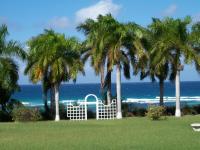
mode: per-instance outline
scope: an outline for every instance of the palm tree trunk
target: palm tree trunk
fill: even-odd
[[[121,104],[121,69],[120,64],[117,64],[116,69],[116,82],[117,96],[117,111],[116,118],[118,119],[122,119]]]
[[[55,112],[55,92],[54,87],[55,86],[51,85],[50,93],[51,99],[50,110],[51,108],[51,116],[54,116]]]
[[[108,83],[107,88],[108,86],[107,93],[107,103],[108,105],[111,104],[111,71],[106,72],[108,73]]]
[[[175,82],[176,86],[176,107],[175,116],[177,117],[181,117],[180,102],[180,71],[178,70],[176,74],[176,84]]]
[[[164,104],[163,95],[164,97],[164,80],[162,79],[161,78],[159,82],[160,90],[160,106],[163,106]]]
[[[43,79],[42,83],[43,81],[42,86],[42,100],[43,98],[45,112],[48,113],[49,111],[47,100],[47,89],[45,81],[46,83],[45,78],[44,76],[43,78]]]
[[[55,113],[56,111],[55,117],[55,121],[59,121],[60,120],[59,111],[59,85],[57,82],[54,87],[55,93]]]
[[[103,97],[103,93],[104,89],[103,90],[104,86],[104,65],[102,64],[100,69],[101,79],[101,93]]]

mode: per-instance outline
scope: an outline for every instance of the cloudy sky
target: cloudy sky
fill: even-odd
[[[154,17],[162,18],[167,16],[174,17],[178,17],[182,18],[188,15],[192,16],[193,22],[200,21],[200,1],[194,0],[193,1],[189,0],[143,0],[138,1],[134,0],[56,0],[1,0],[0,11],[0,24],[4,23],[8,26],[10,34],[8,39],[13,39],[25,44],[27,40],[36,35],[42,33],[45,28],[51,28],[60,33],[64,33],[68,36],[77,36],[81,40],[85,39],[84,38],[83,34],[76,31],[76,26],[88,18],[96,18],[98,14],[105,14],[110,13],[120,21],[124,22],[133,21],[141,25],[146,26],[151,22],[151,18]],[[99,82],[99,77],[95,76],[93,71],[88,62],[85,67],[86,75],[85,77],[79,75],[77,82],[80,83],[94,83]],[[184,70],[181,74],[181,79],[185,81],[193,81],[200,80],[200,76],[194,71],[193,65],[186,65]],[[23,74],[25,63],[17,61],[20,67],[20,84],[30,84],[29,80]],[[122,79],[123,82],[136,82],[140,81],[138,77],[132,76],[131,80]],[[113,74],[113,82],[116,80]],[[147,78],[145,81],[149,81]]]

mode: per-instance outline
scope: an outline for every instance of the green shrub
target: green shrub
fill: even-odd
[[[24,107],[21,107],[13,109],[12,114],[12,118],[13,120],[19,122],[17,121],[21,122],[32,121],[38,121],[42,119],[40,118],[42,118],[40,113],[38,109],[34,108],[34,109]]]
[[[9,100],[5,106],[5,109],[4,110],[0,110],[0,122],[9,122],[13,121],[12,118],[12,110],[15,108],[23,106],[23,104],[19,101],[14,99],[10,99],[12,100]]]
[[[160,116],[163,116],[165,111],[165,107],[161,106],[150,106],[149,105],[148,110],[146,114],[150,119],[154,120],[158,120],[162,117]]]
[[[15,99],[12,99],[7,103],[6,108],[7,112],[10,113],[14,110],[13,109],[21,107],[25,107],[24,106],[20,101]]]

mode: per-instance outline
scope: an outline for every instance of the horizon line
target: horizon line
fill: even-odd
[[[135,82],[121,82],[121,84],[127,84],[138,83],[142,83],[140,84],[145,83],[160,83],[157,81],[154,82],[150,81],[143,81],[139,82],[141,81],[137,81]],[[100,84],[100,82],[92,82],[90,83],[63,83],[60,85],[66,85],[81,84]],[[42,84],[35,84],[31,83],[29,84],[19,84],[20,86],[23,85],[37,85],[35,86],[39,85],[38,86]],[[198,81],[179,81],[182,82],[200,82],[200,80]],[[165,81],[165,83],[172,83],[175,81]],[[114,82],[110,83],[113,84],[117,84]]]

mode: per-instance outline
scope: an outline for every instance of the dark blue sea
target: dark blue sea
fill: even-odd
[[[159,98],[159,87],[158,83],[150,83],[139,82],[137,83],[122,83],[122,99],[125,103],[126,102],[145,103],[158,102]],[[100,88],[100,84],[62,84],[60,88],[60,101],[62,102],[70,100],[83,100],[87,94],[94,94],[98,96],[101,100]],[[17,99],[23,102],[24,104],[34,106],[38,106],[43,104],[42,97],[42,92],[41,85],[21,85],[21,90],[20,92],[16,92],[12,97],[12,98]],[[200,104],[200,82],[194,81],[196,82],[181,82],[181,101],[188,104]],[[169,102],[174,103],[175,101],[175,84],[170,82],[166,82],[165,85],[165,102]],[[112,84],[112,95],[114,96],[116,95],[115,88],[115,84]]]

